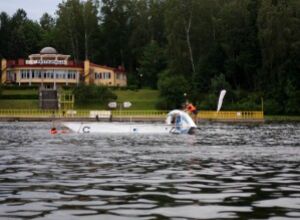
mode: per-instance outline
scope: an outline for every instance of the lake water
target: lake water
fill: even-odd
[[[155,135],[148,136],[138,135],[129,136],[78,134],[49,135],[50,124],[44,123],[0,123],[0,219],[114,219],[118,220],[153,219],[274,219],[300,219],[300,123],[248,125],[222,124],[200,124],[201,129],[197,135],[169,135],[165,136]]]

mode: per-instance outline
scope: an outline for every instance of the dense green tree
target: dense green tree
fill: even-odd
[[[56,20],[51,16],[47,13],[44,13],[40,19],[40,25],[42,29],[42,39],[40,44],[41,46],[41,48],[48,46],[52,46],[56,48],[57,48],[56,24]]]
[[[136,86],[141,82],[144,87],[159,88],[161,95],[160,107],[167,108],[178,107],[183,100],[183,94],[187,93],[189,99],[202,108],[214,108],[218,90],[222,88],[230,88],[230,93],[227,97],[231,104],[225,104],[224,108],[256,108],[258,101],[263,96],[267,113],[278,114],[299,114],[300,68],[300,0],[100,0],[66,0],[59,4],[56,16],[52,17],[46,13],[42,16],[39,23],[29,20],[25,11],[19,8],[13,16],[9,16],[4,12],[0,13],[0,57],[13,58],[25,57],[40,50],[43,46],[52,46],[64,53],[71,54],[75,60],[82,60],[86,58],[98,63],[116,67],[122,65],[127,69],[129,86]]]
[[[60,3],[58,7],[57,16],[58,14],[57,23],[58,34],[57,38],[58,48],[63,51],[69,52],[73,55],[75,60],[80,60],[78,59],[85,57],[82,53],[84,46],[84,30],[83,15],[82,10],[83,12],[82,6],[79,0],[68,0],[68,1]]]
[[[192,71],[194,65],[191,62],[191,56],[194,62],[193,49],[190,40],[191,29],[194,26],[191,8],[188,8],[188,11],[185,13],[186,8],[188,3],[189,5],[195,2],[189,0],[187,2],[180,0],[168,0],[166,4],[165,27],[166,25],[166,35],[168,43],[166,48],[168,59],[169,69],[173,72],[183,74],[188,77]],[[186,43],[189,42],[189,45]]]
[[[57,33],[57,43],[58,47],[63,51],[67,51],[73,55],[76,60],[82,60],[86,58],[93,58],[93,53],[96,49],[96,43],[95,36],[97,36],[98,26],[98,1],[94,1],[90,0],[86,1],[73,0],[69,0],[59,4],[59,8],[57,12],[58,17],[57,20]]]
[[[26,12],[22,9],[18,9],[17,11],[11,18],[4,13],[1,14],[1,35],[0,39],[1,49],[1,53],[3,57],[16,59],[21,57],[25,57],[33,51],[39,50],[39,44],[42,38],[41,29],[38,23],[32,21],[27,18]]]
[[[98,0],[87,0],[86,2],[82,3],[83,5],[83,11],[84,31],[84,40],[85,44],[84,48],[85,54],[85,59],[90,59],[94,60],[95,57],[93,55],[96,49],[96,41],[95,39],[97,35],[98,27],[98,9],[99,5]]]
[[[7,13],[3,12],[0,15],[0,58],[4,57],[6,58],[10,56],[10,48],[8,47],[10,40],[10,18]]]
[[[220,40],[222,47],[226,54],[225,67],[225,74],[232,85],[236,88],[244,88],[249,90],[253,90],[255,86],[257,71],[260,67],[260,56],[259,45],[257,35],[256,19],[257,15],[258,4],[258,0],[231,0],[222,7],[220,14],[221,19],[219,23],[220,29],[222,33]]]
[[[161,99],[159,104],[158,104],[160,108],[167,109],[171,109],[182,108],[182,106],[185,102],[185,98],[186,98],[184,94],[187,94],[188,88],[188,83],[186,79],[181,75],[173,75],[173,74],[169,72],[165,72],[160,75],[160,77],[158,83],[158,87],[160,91],[160,97]]]
[[[291,93],[296,94],[300,91],[299,80],[299,62],[300,58],[299,54],[300,36],[300,5],[299,1],[292,1],[279,0],[277,1],[265,0],[262,1],[258,16],[258,23],[259,31],[258,36],[260,41],[262,57],[262,68],[260,72],[260,84],[261,88],[265,93],[267,98],[272,99],[272,103],[278,103],[280,111],[274,113],[290,112],[289,113],[295,112],[291,107],[291,103],[295,103],[295,99]],[[283,109],[285,105],[287,109]]]
[[[140,66],[138,70],[138,73],[141,78],[143,78],[143,86],[146,86],[155,89],[157,88],[157,83],[158,75],[165,67],[165,59],[163,50],[159,46],[155,41],[151,41],[144,49],[143,54],[140,59],[139,62]]]
[[[100,104],[104,104],[108,102],[109,101],[118,99],[117,98],[117,97],[109,88],[104,86],[88,85],[80,84],[80,85],[74,88],[73,91],[74,94],[77,102],[81,104],[87,103],[90,102],[97,102]],[[89,99],[85,98],[88,97],[89,97]]]
[[[129,58],[128,54],[131,54],[128,50],[129,32],[129,25],[131,21],[130,15],[131,11],[130,12],[131,2],[128,0],[102,0],[101,17],[102,24],[101,28],[103,36],[103,40],[101,43],[102,51],[104,55],[104,62],[107,64],[112,66],[125,65],[127,58]]]
[[[47,13],[44,13],[40,19],[40,24],[42,29],[47,31],[52,30],[55,26],[55,20],[52,16]]]
[[[285,104],[285,113],[293,115],[294,114],[299,114],[300,110],[300,92],[299,88],[297,89],[295,85],[292,81],[288,80],[285,88],[285,92],[287,96],[287,101]]]
[[[204,93],[210,90],[210,82],[213,77],[225,72],[225,69],[224,64],[226,59],[226,55],[223,49],[220,44],[216,44],[211,46],[209,50],[207,55],[202,57],[197,64],[197,71],[193,79],[193,89],[195,92],[195,97],[200,92]]]

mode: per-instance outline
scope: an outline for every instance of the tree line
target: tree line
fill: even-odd
[[[21,8],[12,17],[3,11],[0,15],[0,56],[7,58],[25,57],[40,50],[43,46],[54,46],[59,52],[71,54],[75,60],[89,59],[96,63],[114,66],[124,65],[128,73],[128,82],[131,87],[140,86],[160,89],[161,97],[159,108],[176,108],[187,99],[192,100],[200,109],[214,108],[220,89],[227,89],[224,107],[230,109],[259,109],[262,96],[267,113],[278,114],[300,114],[300,0],[104,0],[100,1],[96,0],[66,0],[58,5],[55,18],[46,13],[37,21],[30,20]]]

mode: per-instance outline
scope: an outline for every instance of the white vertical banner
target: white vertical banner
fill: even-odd
[[[219,112],[222,106],[223,100],[226,93],[226,90],[222,90],[220,93],[218,103],[217,112]]]

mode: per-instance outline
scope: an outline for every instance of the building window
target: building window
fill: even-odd
[[[95,79],[102,79],[102,73],[101,72],[97,73],[96,71],[95,75]]]
[[[21,70],[21,77],[22,79],[26,78],[26,71],[25,70]]]
[[[11,81],[15,81],[15,74],[11,71],[7,71],[7,80]]]
[[[76,73],[78,72],[69,70],[67,74],[67,78],[70,79],[76,79]]]
[[[111,77],[111,73],[109,72],[104,72],[102,73],[103,75],[103,79],[110,79]]]
[[[21,79],[55,79],[53,78],[60,79],[77,79],[79,72],[72,70],[38,70],[32,69],[34,70],[30,70],[22,69],[24,70],[20,70],[19,74]],[[101,78],[101,74],[100,76],[98,72],[98,76],[96,76]]]

